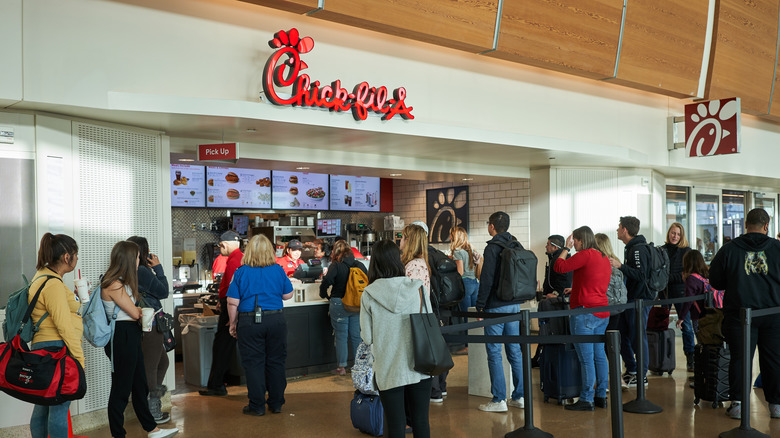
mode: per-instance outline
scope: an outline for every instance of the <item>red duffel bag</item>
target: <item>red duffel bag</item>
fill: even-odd
[[[75,400],[83,398],[86,392],[86,380],[83,368],[79,362],[68,353],[66,347],[51,347],[30,351],[18,334],[10,343],[0,343],[0,390],[17,399],[27,402],[40,405],[56,405],[71,400]]]

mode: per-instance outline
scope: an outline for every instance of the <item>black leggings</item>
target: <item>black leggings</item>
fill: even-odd
[[[384,427],[384,437],[389,438],[401,438],[405,436],[406,420],[406,413],[405,406],[408,405],[412,424],[414,438],[430,438],[429,413],[432,379],[428,378],[416,384],[393,388],[386,390],[380,390],[380,396],[383,406],[385,422]]]
[[[144,430],[148,432],[153,430],[158,426],[149,410],[147,401],[148,393],[148,388],[141,346],[142,334],[141,328],[137,321],[117,321],[113,339],[114,365],[114,371],[111,376],[111,386],[108,403],[108,416],[110,429],[112,437],[123,438],[126,434],[124,427],[124,412],[131,394],[134,411]],[[105,348],[106,355],[111,359],[111,342]]]

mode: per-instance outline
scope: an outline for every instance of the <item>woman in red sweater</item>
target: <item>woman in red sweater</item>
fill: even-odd
[[[585,226],[575,229],[567,240],[566,245],[554,265],[555,272],[562,273],[573,271],[573,281],[570,293],[570,305],[572,309],[608,306],[608,300],[606,294],[611,276],[611,264],[608,258],[596,249],[595,236],[590,227]],[[603,408],[607,407],[606,393],[608,385],[608,364],[603,343],[574,343],[581,366],[582,388],[578,402],[564,407],[568,410],[593,411],[594,405]],[[609,320],[609,311],[590,314],[575,315],[571,317],[570,324],[572,333],[576,335],[603,335]],[[572,246],[576,251],[575,255],[567,259]]]

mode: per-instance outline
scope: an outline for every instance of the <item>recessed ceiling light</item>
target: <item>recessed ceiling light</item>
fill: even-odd
[[[308,170],[311,168],[309,167],[296,167],[297,170]]]
[[[475,179],[473,178],[462,178],[463,181],[472,181]]]
[[[393,177],[402,176],[402,174],[398,173],[391,173],[390,176]]]
[[[252,133],[256,132],[256,129],[252,128],[250,128],[245,131],[248,132]]]
[[[196,161],[194,159],[186,158],[182,158],[178,159],[178,161],[183,162],[192,162]]]

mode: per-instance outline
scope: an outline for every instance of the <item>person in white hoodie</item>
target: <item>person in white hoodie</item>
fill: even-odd
[[[374,373],[383,407],[386,422],[385,437],[392,438],[404,437],[406,426],[406,412],[410,413],[414,438],[430,438],[429,409],[431,386],[431,376],[414,371],[410,314],[420,312],[421,307],[431,309],[428,294],[420,292],[422,281],[406,277],[399,247],[393,242],[385,240],[376,243],[372,250],[372,256],[368,271],[369,284],[362,293],[360,317],[361,335],[364,342],[371,346],[375,358]]]

